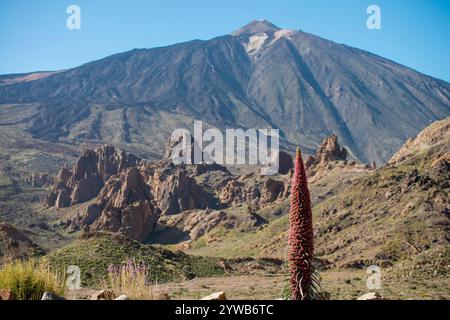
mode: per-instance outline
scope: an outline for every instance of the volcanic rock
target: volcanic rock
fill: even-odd
[[[338,138],[336,135],[332,135],[332,136],[325,138],[322,144],[317,151],[315,156],[310,156],[306,159],[305,163],[305,167],[307,171],[309,176],[313,176],[316,172],[323,168],[327,167],[328,163],[334,161],[346,161],[348,153],[345,147],[341,148],[338,142]]]
[[[220,301],[227,300],[225,292],[217,292],[201,299],[202,300],[218,300]]]
[[[180,168],[172,174],[168,175],[163,171],[158,170],[155,174],[152,180],[152,190],[159,208],[161,209],[163,214],[176,214],[185,211],[195,209],[206,209],[213,201],[212,197],[199,187],[194,178],[188,176],[186,172]]]
[[[144,178],[136,167],[131,167],[121,174],[110,179],[102,190],[97,200],[97,205],[88,208],[88,213],[84,221],[84,225],[89,225],[89,230],[106,230],[114,232],[119,232],[133,239],[142,241],[153,231],[161,211],[155,206],[149,185],[146,184]],[[101,216],[97,215],[101,209]]]
[[[7,289],[0,289],[0,301],[11,301],[15,300],[15,296],[13,292],[11,290]]]
[[[57,209],[64,208],[89,201],[97,196],[107,180],[113,175],[120,173],[130,167],[137,165],[140,159],[135,156],[116,149],[112,146],[108,145],[104,145],[96,150],[86,150],[80,157],[76,163],[72,171],[65,167],[62,168],[55,180],[54,186],[47,194],[45,201],[48,207],[56,206]]]
[[[111,290],[100,290],[92,295],[90,299],[91,300],[112,300],[116,299],[116,294]]]
[[[27,237],[20,231],[11,225],[4,222],[0,222],[0,263],[3,257],[12,257],[16,258],[27,256],[31,251],[36,252],[44,252],[41,248],[35,244]]]

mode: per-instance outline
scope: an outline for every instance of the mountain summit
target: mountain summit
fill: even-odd
[[[339,44],[304,32],[283,30],[266,21],[254,21],[233,33],[206,41],[197,40],[160,48],[134,50],[118,54],[71,69],[24,81],[9,80],[0,84],[0,134],[7,138],[9,146],[76,145],[111,143],[144,157],[162,157],[162,146],[175,128],[192,128],[193,121],[202,120],[205,126],[220,128],[279,128],[282,147],[293,150],[300,145],[305,153],[312,154],[327,136],[336,135],[351,157],[368,163],[374,161],[381,164],[389,160],[395,151],[409,138],[434,121],[450,116],[450,83],[418,73],[411,69],[365,51]],[[6,138],[0,141],[0,147],[6,143]]]
[[[281,30],[281,29],[276,26],[268,21],[264,20],[255,20],[241,28],[231,33],[231,35],[236,36],[247,36],[260,33],[270,33],[275,32]]]

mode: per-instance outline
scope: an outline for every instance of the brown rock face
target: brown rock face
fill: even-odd
[[[98,173],[104,182],[110,177],[127,169],[138,164],[141,160],[137,157],[122,150],[116,150],[112,145],[107,145],[97,150],[98,156],[98,164],[97,162]]]
[[[196,240],[210,231],[219,225],[223,225],[228,224],[234,227],[235,223],[232,221],[232,217],[228,217],[225,212],[221,211],[215,211],[207,210],[202,212],[198,212],[189,216],[183,230],[184,231],[189,231],[191,240]]]
[[[14,227],[9,224],[4,222],[0,222],[0,263],[3,257],[25,257],[32,250],[39,251],[43,251],[20,231]]]
[[[5,289],[0,289],[0,301],[11,301],[15,300],[15,298],[14,294],[11,290]]]
[[[150,188],[146,183],[143,176],[136,167],[131,167],[118,176],[110,178],[98,197],[96,205],[89,207],[87,215],[83,223],[89,225],[88,229],[93,230],[106,230],[114,232],[119,232],[133,239],[141,241],[145,239],[153,230],[161,212],[155,207]]]
[[[323,144],[321,146],[318,150],[316,155],[316,159],[320,162],[334,161],[338,160],[345,161],[347,157],[347,151],[345,148],[341,148],[338,143],[338,139],[336,135],[332,135],[324,140]]]
[[[388,163],[395,164],[412,159],[417,155],[421,153],[434,159],[437,159],[441,157],[447,157],[450,153],[450,148],[448,141],[450,138],[450,117],[434,123],[425,129],[414,139],[410,138],[402,147],[391,159]]]
[[[54,205],[58,208],[64,208],[96,199],[91,205],[74,207],[74,214],[66,221],[72,230],[83,230],[88,233],[103,230],[120,233],[138,241],[143,241],[153,232],[160,218],[175,215],[189,211],[204,210],[210,208],[219,210],[223,207],[245,205],[254,208],[266,205],[284,199],[288,196],[289,177],[285,175],[278,178],[271,178],[252,175],[235,178],[222,166],[215,164],[185,165],[176,166],[167,159],[154,163],[143,163],[133,156],[117,150],[110,146],[104,146],[96,151],[86,150],[71,171],[63,167],[46,198],[46,203],[50,206]],[[219,223],[235,226],[234,222],[225,217],[223,212],[218,211],[210,215],[199,216],[192,237],[199,237]],[[288,154],[282,153],[280,157],[280,166],[283,172],[290,172],[292,159]],[[259,220],[250,215],[248,225],[255,225]]]
[[[239,181],[237,180],[239,179],[232,179],[234,180],[230,180],[222,190],[220,197],[220,199],[221,203],[225,206],[231,206],[239,202],[245,202],[245,198],[243,192],[243,183]]]
[[[248,177],[244,177],[236,178],[229,181],[222,190],[220,196],[220,201],[223,206],[236,206],[244,204],[254,208],[260,207],[285,199],[289,196],[289,177],[287,176],[277,179],[269,177],[256,177],[252,176]]]
[[[140,161],[137,157],[115,149],[113,146],[106,145],[94,151],[92,150],[86,150],[77,161],[72,171],[63,167],[55,180],[55,184],[46,197],[45,202],[50,207],[55,206],[58,208],[64,208],[91,200],[97,196],[107,180],[113,175],[117,174],[132,166],[135,166]]]
[[[87,150],[80,158],[72,171],[63,168],[57,178],[54,186],[46,198],[46,203],[50,206],[54,205],[58,208],[63,208],[86,202],[96,197],[95,203],[87,207],[84,212],[69,219],[69,224],[73,230],[82,229],[86,231],[106,230],[123,234],[133,239],[143,241],[153,231],[160,216],[176,214],[187,210],[207,208],[210,204],[214,204],[214,198],[200,187],[193,176],[206,173],[212,170],[219,170],[227,172],[223,167],[214,165],[184,166],[178,167],[167,161],[163,161],[156,163],[143,163],[133,156],[121,151],[116,151],[112,146],[104,146],[96,151]]]
[[[325,139],[322,144],[317,151],[315,156],[310,156],[306,159],[305,163],[305,167],[309,176],[313,176],[317,171],[324,167],[326,167],[329,162],[334,161],[344,161],[347,159],[348,153],[345,147],[341,148],[338,142],[338,139],[336,135],[331,136],[326,138]]]
[[[162,170],[157,170],[152,180],[152,188],[157,203],[163,214],[176,214],[185,211],[195,209],[205,209],[211,204],[213,200],[202,188],[198,186],[194,178],[188,176],[186,172],[182,169],[178,169],[169,175]]]
[[[270,178],[265,180],[263,184],[261,200],[261,204],[269,204],[274,202],[278,200],[285,199],[289,196],[289,185],[279,180],[275,180]]]

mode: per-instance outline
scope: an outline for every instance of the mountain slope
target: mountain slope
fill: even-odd
[[[352,268],[362,268],[374,264],[382,267],[384,276],[402,281],[448,277],[450,241],[450,203],[448,197],[450,190],[449,131],[450,117],[430,126],[419,135],[413,144],[408,142],[402,149],[401,153],[405,155],[400,161],[390,163],[376,170],[362,171],[342,162],[336,162],[328,164],[329,172],[320,179],[310,178],[310,187],[313,198],[313,207],[316,255],[320,258],[326,260],[332,265],[343,269]],[[287,214],[272,219],[264,228],[243,234],[217,229],[192,243],[189,253],[204,255],[213,255],[227,258],[244,255],[284,258],[286,254],[289,218]],[[287,200],[266,210],[288,212],[289,204]],[[263,212],[257,213],[264,216]]]
[[[386,162],[405,141],[431,122],[450,115],[450,84],[418,73],[410,69],[364,51],[342,45],[299,31],[283,30],[265,21],[255,21],[231,34],[206,41],[197,40],[161,48],[135,50],[115,55],[33,81],[0,85],[0,126],[9,130],[29,133],[34,138],[46,141],[76,144],[110,142],[129,148],[137,149],[139,154],[154,157],[162,155],[159,147],[165,142],[174,128],[191,127],[193,120],[203,120],[208,125],[220,128],[280,128],[284,146],[301,145],[305,151],[312,152],[326,135],[337,134],[353,156],[363,161]]]

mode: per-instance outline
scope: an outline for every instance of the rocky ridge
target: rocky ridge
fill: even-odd
[[[11,225],[5,222],[0,222],[0,262],[5,258],[19,258],[28,256],[34,254],[42,254],[43,250],[39,246],[35,244],[26,236],[20,231]]]
[[[176,166],[166,157],[158,162],[145,162],[132,155],[117,150],[111,146],[104,146],[96,150],[85,150],[71,171],[64,166],[56,178],[45,199],[47,205],[57,209],[76,208],[81,204],[88,203],[86,208],[70,216],[64,223],[73,230],[96,231],[104,230],[121,233],[135,240],[144,241],[155,229],[161,218],[188,212],[196,212],[193,219],[188,219],[186,230],[192,233],[192,238],[197,238],[212,226],[233,219],[227,216],[220,210],[235,206],[248,206],[250,211],[287,198],[289,193],[288,188],[293,159],[286,153],[280,152],[280,170],[285,173],[274,177],[265,177],[258,174],[251,174],[244,176],[233,176],[225,167],[215,164],[184,165]],[[258,224],[262,220],[250,215],[250,225]],[[169,141],[165,155],[169,154],[173,144]],[[203,219],[198,218],[197,210],[204,210]],[[204,225],[200,226],[194,222],[196,219]]]
[[[194,241],[218,228],[246,230],[257,228],[268,223],[257,211],[288,199],[290,192],[290,182],[293,164],[292,157],[283,151],[280,152],[280,174],[275,176],[261,176],[256,172],[243,175],[233,175],[225,167],[215,164],[185,165],[175,166],[168,157],[175,143],[168,141],[164,159],[157,162],[137,161],[133,156],[122,153],[109,146],[105,146],[94,151],[86,150],[72,169],[62,168],[47,196],[47,202],[50,206],[54,203],[57,208],[69,207],[69,211],[74,209],[64,223],[73,230],[83,230],[88,233],[103,230],[120,233],[139,241],[151,240],[158,242],[184,243]],[[309,158],[309,173],[313,176],[326,171],[330,163],[347,164],[352,170],[358,165],[345,163],[346,149],[339,146],[336,135],[326,139],[316,155]],[[112,164],[105,160],[105,155],[121,154],[122,159],[132,158],[136,166],[120,165],[120,161]],[[100,182],[91,184],[87,190],[83,190],[83,179]],[[84,197],[84,202],[77,201],[77,194],[90,195]],[[61,198],[65,195],[68,201],[61,203]],[[79,208],[80,203],[88,204]],[[179,230],[175,235],[170,231]],[[54,202],[48,200],[57,198]]]

